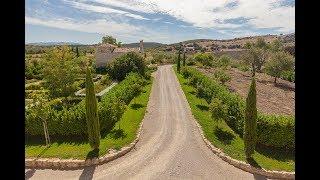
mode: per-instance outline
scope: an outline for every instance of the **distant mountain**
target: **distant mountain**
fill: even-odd
[[[153,42],[143,42],[144,49],[145,48],[155,48],[163,45],[165,44]],[[139,47],[139,43],[130,43],[128,44],[122,44],[122,47],[132,48],[137,47]]]
[[[26,45],[41,46],[46,46],[61,45],[84,45],[80,43],[70,42],[37,42],[35,43],[27,43]]]

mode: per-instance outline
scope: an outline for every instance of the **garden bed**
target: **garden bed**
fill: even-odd
[[[190,106],[192,113],[201,126],[205,136],[213,145],[223,150],[223,152],[235,159],[247,162],[245,156],[244,149],[244,144],[242,138],[232,129],[228,125],[225,121],[216,121],[212,119],[211,114],[209,110],[209,105],[205,99],[197,97],[196,94],[197,89],[193,87],[188,84],[188,80],[181,75],[177,74],[178,79]],[[268,170],[294,171],[295,167],[295,157],[294,152],[270,147],[257,146],[256,151],[253,156],[255,162],[248,162],[249,163],[257,167],[261,167]]]
[[[137,129],[144,116],[149,98],[150,93],[152,85],[152,81],[148,81],[148,84],[143,87],[142,92],[132,99],[128,105],[120,120],[115,123],[111,130],[106,132],[102,132],[101,136],[99,156],[101,156],[107,153],[109,149],[119,149],[124,146],[130,144],[135,138]],[[26,140],[25,149],[26,157],[40,157],[46,158],[51,157],[64,158],[62,159],[69,158],[85,159],[92,154],[90,154],[91,149],[89,144],[85,137],[77,136],[71,136],[74,138],[66,137],[60,138],[58,139],[52,138],[52,142],[51,146],[47,148],[44,146],[45,142],[44,137],[30,138]]]

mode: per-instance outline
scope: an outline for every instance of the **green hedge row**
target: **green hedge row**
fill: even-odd
[[[227,107],[227,116],[225,120],[229,127],[242,137],[244,125],[244,118],[245,102],[238,94],[231,92],[224,86],[220,84],[215,80],[210,78],[203,74],[199,71],[194,68],[190,67],[183,67],[181,72],[184,77],[185,78],[189,79],[189,84],[197,89],[197,96],[205,99],[209,104],[212,98],[217,98],[221,100]],[[294,117],[292,116],[264,115],[266,114],[258,113],[258,133],[258,144],[264,145],[266,146],[280,148],[291,149],[291,150],[295,148],[295,142],[294,138],[295,130],[295,126]]]
[[[137,94],[141,92],[142,88],[147,81],[140,75],[136,73],[130,73],[124,80],[110,90],[107,94],[102,97],[101,102],[98,103],[98,110],[100,123],[100,127],[102,131],[112,128],[115,123],[120,119],[127,105]],[[83,99],[82,101],[74,106],[68,107],[62,106],[62,108],[54,108],[56,103],[50,103],[49,117],[47,118],[48,126],[48,130],[51,135],[65,136],[78,135],[87,135],[87,130],[86,128],[85,103]],[[35,136],[39,135],[43,135],[43,129],[42,122],[39,116],[37,109],[33,107],[27,107],[25,113],[25,134]]]

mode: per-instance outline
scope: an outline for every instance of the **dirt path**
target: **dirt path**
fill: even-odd
[[[136,148],[124,156],[106,164],[94,167],[90,167],[80,170],[69,171],[47,170],[26,170],[26,178],[31,176],[31,179],[133,179],[264,179],[266,178],[248,173],[234,167],[223,161],[212,153],[206,146],[202,139],[196,126],[186,99],[175,75],[170,65],[159,66],[155,74],[155,78],[145,118],[140,141],[137,143]]]

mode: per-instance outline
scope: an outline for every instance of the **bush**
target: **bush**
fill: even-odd
[[[105,75],[101,78],[100,83],[103,85],[107,85],[111,84],[112,81],[111,80],[109,75],[107,74]]]
[[[42,88],[41,84],[31,84],[27,86],[24,88],[27,90],[40,90]]]
[[[213,98],[210,104],[210,112],[212,113],[212,117],[214,120],[218,120],[225,119],[227,114],[227,106],[223,104],[221,100],[217,98]]]
[[[146,65],[143,59],[138,53],[134,52],[130,52],[116,58],[113,62],[108,64],[106,68],[108,70],[107,71],[112,78],[113,79],[115,79],[119,81],[122,81],[126,76],[128,74],[131,72],[136,72],[144,76],[145,71],[146,69]]]
[[[219,58],[218,65],[220,67],[221,67],[225,68],[229,66],[231,61],[231,58],[227,55],[223,55]]]
[[[281,75],[280,77],[285,80],[292,82],[295,82],[295,73],[292,69],[292,71],[284,71]]]
[[[243,136],[245,107],[246,107],[245,102],[238,94],[231,92],[224,86],[220,84],[215,80],[211,79],[194,68],[190,67],[184,67],[180,69],[183,77],[188,79],[188,83],[192,86],[196,88],[200,95],[209,103],[211,103],[211,99],[216,98],[220,99],[227,109],[227,116],[225,120],[229,127],[241,137]],[[294,149],[294,116],[285,116],[263,115],[258,115],[257,128],[258,144],[273,147],[281,147],[290,149]],[[282,123],[274,124],[280,119],[286,123]],[[274,126],[277,126],[278,130],[274,130]],[[283,138],[277,138],[278,135]],[[287,131],[286,128],[290,128]]]
[[[216,70],[214,73],[214,78],[216,79],[223,84],[225,84],[227,82],[231,80],[231,78],[227,73],[226,75],[225,71],[220,70]]]
[[[188,57],[186,60],[186,64],[189,66],[195,65],[196,63],[196,62],[192,57]]]
[[[204,66],[213,66],[213,62],[214,58],[211,54],[205,53],[199,53],[195,54],[193,58],[194,58],[194,60],[200,63]]]
[[[142,76],[136,73],[130,73],[124,80],[114,87],[105,95],[101,98],[101,102],[98,103],[98,111],[100,122],[100,131],[106,131],[113,127],[113,126],[120,118],[116,115],[123,114],[126,104],[130,103],[133,98],[140,93],[142,88],[146,82]],[[49,115],[47,120],[48,124],[48,128],[50,135],[68,136],[72,135],[76,135],[83,136],[87,135],[86,121],[85,110],[85,103],[83,99],[81,102],[73,106],[69,106],[69,107],[64,104],[57,109],[53,108],[50,110]],[[27,106],[25,112],[25,135],[34,135],[36,136],[43,135],[42,123],[39,117],[38,113],[35,108]],[[56,103],[52,103],[52,106],[59,105],[58,99]],[[119,103],[121,107],[119,109]]]
[[[272,147],[283,148],[289,150],[295,149],[295,124],[294,117],[290,116],[276,115],[267,115],[259,114],[258,116],[257,129],[257,134],[258,144],[262,144],[266,146]]]
[[[239,68],[240,71],[246,72],[250,70],[249,66],[245,65],[240,65]]]

